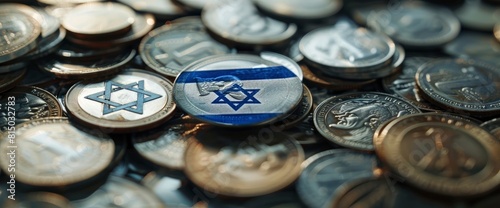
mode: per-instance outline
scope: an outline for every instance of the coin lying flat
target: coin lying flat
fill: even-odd
[[[135,14],[133,10],[126,6],[116,3],[109,2],[105,3],[89,3],[76,6],[62,17],[61,24],[68,32],[70,34],[75,37],[79,37],[83,39],[88,38],[124,34],[130,30],[135,20]]]
[[[393,120],[383,130],[378,140],[374,141],[377,155],[396,173],[405,178],[408,183],[418,188],[434,193],[452,196],[468,196],[482,194],[496,187],[500,184],[500,146],[500,142],[489,133],[476,124],[457,117],[434,113],[409,115]]]
[[[212,39],[205,30],[200,18],[192,18],[186,21],[175,21],[171,24],[160,27],[152,31],[145,36],[141,42],[139,48],[141,56],[147,66],[159,73],[168,76],[175,77],[188,65],[200,59],[213,55],[227,54],[231,51],[226,46]]]
[[[246,197],[262,195],[274,192],[287,186],[295,180],[300,175],[300,165],[304,159],[304,154],[302,149],[296,141],[292,140],[283,134],[264,129],[255,129],[243,131],[239,130],[235,131],[228,131],[221,128],[214,127],[210,128],[205,128],[198,132],[190,141],[185,156],[186,165],[185,172],[189,179],[195,183],[199,187],[211,192],[228,196]],[[269,135],[260,139],[254,139],[259,133]]]
[[[374,150],[372,138],[377,127],[385,121],[395,117],[399,117],[403,115],[410,114],[420,113],[419,109],[401,98],[382,93],[370,92],[368,93],[353,93],[336,96],[328,99],[319,104],[314,113],[314,123],[319,132],[330,141],[343,146],[361,150]]]
[[[377,12],[371,13],[367,21],[367,25],[375,30],[386,34],[405,47],[416,48],[434,48],[443,45],[452,40],[459,34],[460,28],[460,23],[453,13],[447,9],[442,7],[421,2],[412,1],[403,3],[392,9],[387,9]]]
[[[36,42],[38,38],[41,33],[41,28],[39,24],[36,20],[29,16],[24,13],[18,12],[6,11],[4,10],[0,12],[0,34],[2,34],[2,38],[0,38],[0,63],[6,62],[12,60],[21,56],[27,53],[31,50],[35,48],[37,44]]]
[[[416,75],[416,82],[426,99],[444,108],[470,113],[474,113],[474,116],[492,116],[500,114],[500,73],[497,68],[473,60],[457,59],[440,59],[427,63],[420,67]]]
[[[344,149],[336,149],[334,150],[329,150],[313,155],[303,162],[302,166],[303,170],[298,180],[296,188],[302,201],[310,207],[323,207],[328,202],[330,198],[336,190],[346,183],[363,178],[369,178],[374,177],[374,171],[377,165],[376,155]]]
[[[74,85],[68,92],[65,99],[66,108],[71,116],[83,124],[89,126],[100,127],[115,132],[123,133],[130,132],[135,132],[156,127],[170,118],[175,108],[172,97],[172,83],[165,78],[161,77],[154,73],[136,69],[126,69],[119,74],[108,80],[101,82],[82,81]]]
[[[133,208],[138,207],[161,208],[165,208],[165,206],[155,195],[152,191],[128,179],[116,176],[109,176],[105,184],[100,187],[88,197],[80,200],[71,201],[71,205],[74,207],[88,208],[101,207],[116,207]]]
[[[32,120],[16,127],[16,131],[15,144],[17,145],[16,166],[16,180],[28,185],[39,186],[66,186],[87,180],[97,175],[107,167],[112,159],[114,151],[114,141],[101,132],[86,130],[73,126],[66,118],[53,117],[48,118]],[[1,141],[0,146],[3,152],[9,152],[12,148],[6,133]],[[9,155],[6,154],[0,158],[0,165],[3,170],[7,171],[9,163]]]
[[[284,23],[259,14],[257,10],[250,1],[242,0],[238,0],[234,1],[230,0],[222,0],[206,6],[202,13],[202,20],[208,30],[225,42],[231,45],[236,45],[246,47],[262,46],[277,45],[290,39],[297,32],[297,26],[293,24]]]
[[[4,107],[0,111],[0,130],[6,130],[8,126],[8,121],[10,116],[6,107],[8,102],[11,101],[13,96],[15,105],[10,107],[15,108],[15,121],[16,125],[35,119],[49,117],[58,117],[63,115],[62,109],[57,100],[52,94],[38,87],[24,86],[18,86],[11,90],[0,95],[0,105]]]
[[[302,84],[299,78],[287,68],[253,55],[220,55],[206,58],[187,67],[177,76],[174,86],[174,98],[178,106],[193,117],[212,124],[237,127],[261,125],[269,123],[285,116],[299,103],[302,97]]]
[[[255,3],[257,7],[266,12],[280,17],[301,20],[312,20],[324,18],[333,15],[339,11],[342,7],[342,1],[334,0],[336,1],[326,0],[315,0],[304,2],[306,1],[294,0],[256,0]]]
[[[351,72],[360,71],[367,68],[372,69],[387,65],[390,61],[396,51],[396,47],[393,41],[385,35],[375,33],[364,28],[358,28],[345,21],[339,21],[332,27],[324,27],[310,32],[303,37],[300,41],[299,48],[301,53],[308,62],[317,65],[320,69],[325,68],[324,73],[334,76],[339,74],[339,70]]]

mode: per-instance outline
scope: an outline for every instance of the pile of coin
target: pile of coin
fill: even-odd
[[[64,207],[265,207],[497,207],[500,194],[500,62],[496,59],[500,53],[499,3],[494,1],[349,1],[327,0],[297,1],[271,0],[218,0],[204,1],[182,0],[113,1],[89,0],[56,1],[52,0],[28,0],[21,3],[0,3],[0,163],[0,206],[5,207],[41,206]]]

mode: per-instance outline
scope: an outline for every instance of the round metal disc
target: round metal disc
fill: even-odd
[[[41,33],[41,28],[39,24],[36,20],[24,13],[20,12],[4,11],[0,11],[0,32],[3,38],[0,38],[0,63],[6,62],[12,60],[21,56],[27,53],[31,50],[35,48],[37,44],[36,42],[39,37]]]

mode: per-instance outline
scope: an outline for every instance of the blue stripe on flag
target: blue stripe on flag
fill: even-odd
[[[287,68],[283,66],[270,66],[272,67],[256,68],[227,69],[216,70],[196,71],[184,71],[180,73],[175,82],[180,83],[195,83],[198,81],[194,78],[203,78],[201,79],[214,78],[226,75],[232,75],[237,77],[241,80],[256,80],[275,79],[279,79],[296,77],[296,75]]]
[[[204,120],[211,121],[222,124],[226,124],[238,126],[253,125],[257,124],[261,122],[267,121],[278,116],[282,114],[283,113],[259,113],[257,114],[230,114],[208,115],[194,115],[197,117]]]

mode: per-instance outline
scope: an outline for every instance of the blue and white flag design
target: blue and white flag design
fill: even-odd
[[[268,66],[270,67],[229,69],[208,69],[210,70],[199,69],[192,71],[184,71],[179,74],[174,85],[174,97],[178,105],[188,113],[195,117],[210,123],[234,126],[248,126],[266,123],[273,120],[290,111],[300,101],[302,94],[302,84],[299,78],[287,68],[283,66]]]

